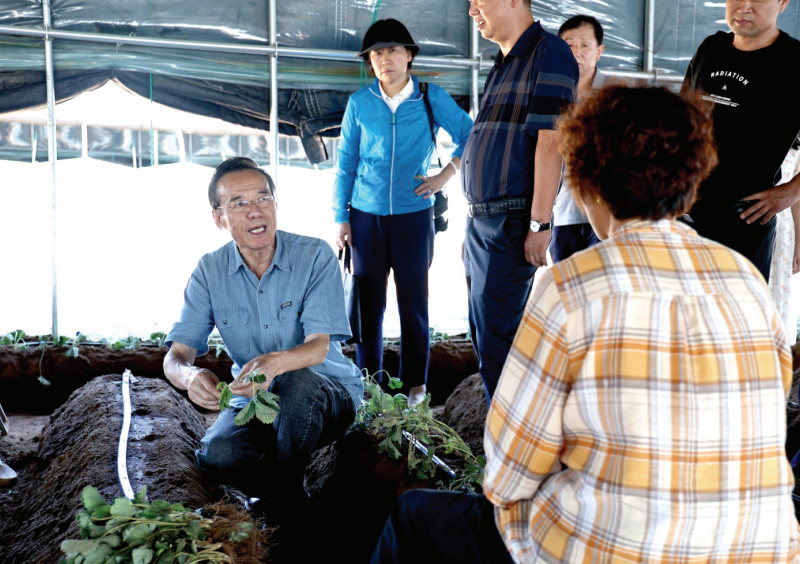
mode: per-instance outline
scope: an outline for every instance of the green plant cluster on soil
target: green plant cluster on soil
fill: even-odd
[[[188,510],[181,504],[171,504],[165,501],[148,502],[144,485],[132,500],[117,497],[111,505],[107,504],[96,488],[87,485],[82,492],[83,509],[77,513],[81,534],[81,540],[64,540],[60,549],[67,555],[61,564],[188,564],[216,562],[233,562],[231,555],[240,551],[235,544],[263,540],[264,533],[251,521],[240,519],[230,519],[217,515],[207,518]]]
[[[391,459],[400,459],[405,430],[413,439],[408,441],[407,456],[409,470],[421,479],[434,478],[437,466],[433,457],[446,455],[459,459],[460,463],[453,469],[457,475],[447,483],[439,482],[439,488],[455,490],[466,489],[474,492],[475,486],[482,486],[486,459],[482,456],[475,456],[469,447],[453,429],[434,418],[430,403],[431,397],[428,393],[423,401],[413,406],[409,406],[407,396],[399,393],[394,395],[384,392],[370,375],[366,374],[362,379],[369,399],[363,402],[357,413],[355,425],[383,438],[379,445],[379,451],[387,453]],[[389,377],[389,389],[399,389],[403,383],[397,378]],[[415,441],[425,446],[427,454],[415,446]]]

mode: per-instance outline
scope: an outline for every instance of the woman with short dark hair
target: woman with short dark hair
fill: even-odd
[[[545,273],[531,296],[488,412],[484,442],[487,460],[483,494],[413,491],[400,496],[372,558],[373,564],[405,562],[415,554],[448,561],[500,563],[581,562],[798,562],[800,550],[791,493],[795,482],[785,454],[785,402],[793,371],[788,340],[760,272],[740,254],[700,236],[676,219],[693,205],[698,186],[716,164],[708,108],[659,88],[631,88],[619,86],[593,92],[569,110],[560,125],[566,172],[577,202],[582,203],[601,242],[558,263]]]

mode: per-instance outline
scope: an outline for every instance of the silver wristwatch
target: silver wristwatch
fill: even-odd
[[[549,230],[551,227],[551,223],[541,223],[533,219],[530,223],[530,230],[536,233],[543,231]]]

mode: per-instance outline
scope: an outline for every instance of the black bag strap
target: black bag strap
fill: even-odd
[[[431,137],[437,157],[439,163],[439,167],[442,168],[441,160],[438,153],[436,136],[435,133],[435,125],[433,112],[428,93],[428,82],[419,82],[420,88],[423,95],[423,99],[425,106],[428,118]]]
[[[352,274],[351,261],[351,254],[350,245],[346,244],[344,249],[339,249],[338,258],[339,261],[342,261],[343,254],[344,252],[344,260],[343,265],[344,271]]]

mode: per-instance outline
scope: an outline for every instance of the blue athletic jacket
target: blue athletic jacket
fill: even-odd
[[[333,207],[336,223],[349,222],[349,205],[361,211],[383,216],[411,213],[433,206],[434,198],[424,199],[413,192],[423,182],[414,178],[418,175],[427,176],[427,170],[436,149],[431,138],[429,122],[418,79],[410,74],[414,84],[414,93],[398,107],[394,115],[381,97],[378,80],[350,96],[344,115],[338,156],[339,160],[333,199]],[[428,94],[434,117],[435,131],[442,127],[449,133],[456,147],[453,157],[461,157],[472,127],[472,119],[455,102],[444,89],[429,83]]]

